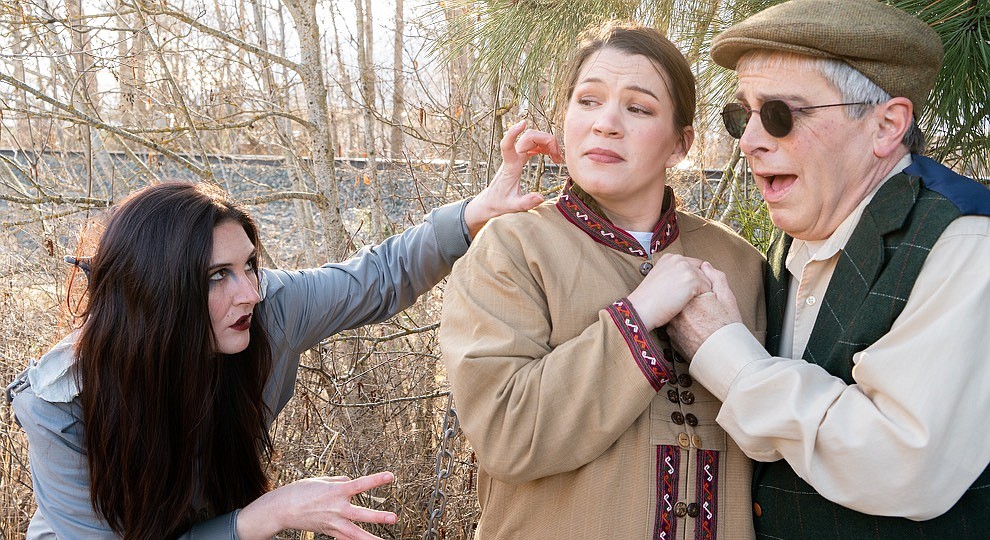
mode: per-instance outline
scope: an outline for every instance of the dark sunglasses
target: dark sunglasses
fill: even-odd
[[[737,103],[731,103],[724,106],[721,116],[728,132],[733,138],[740,139],[753,113],[758,113],[762,124],[767,133],[775,137],[780,138],[789,134],[793,127],[794,118],[793,113],[814,109],[842,106],[867,104],[867,102],[842,103],[792,108],[782,101],[778,100],[770,100],[763,103],[762,107],[758,110],[749,109]]]

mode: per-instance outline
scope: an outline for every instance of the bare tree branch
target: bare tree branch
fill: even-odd
[[[153,15],[167,15],[179,20],[204,33],[222,41],[238,47],[255,55],[299,73],[301,68],[300,64],[232,36],[200,22],[199,20],[180,10],[164,8],[162,9],[148,9],[147,13]],[[165,6],[164,2],[159,5]]]
[[[210,176],[209,172],[169,149],[148,139],[138,136],[123,128],[105,123],[80,111],[76,107],[61,102],[36,89],[25,83],[3,73],[0,73],[0,80],[16,88],[29,93],[35,97],[69,114],[79,122],[113,133],[133,142],[154,150],[178,162],[202,178],[206,178]]]
[[[409,402],[449,396],[450,391],[442,391],[429,394],[403,397],[401,398],[395,398],[373,402],[353,403],[331,401],[328,403],[332,406],[347,408],[359,408],[378,407],[398,403]]]

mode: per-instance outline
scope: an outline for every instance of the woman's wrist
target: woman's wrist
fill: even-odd
[[[489,208],[484,207],[484,197],[480,197],[476,196],[471,198],[465,205],[463,215],[464,223],[467,229],[469,239],[473,239],[484,225],[493,217],[497,214]]]
[[[238,540],[268,540],[284,529],[281,525],[281,517],[276,509],[276,492],[272,491],[264,494],[238,512],[235,526]]]

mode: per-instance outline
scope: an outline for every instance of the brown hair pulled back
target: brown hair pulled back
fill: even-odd
[[[677,47],[656,29],[629,22],[612,22],[589,27],[579,35],[578,44],[563,69],[556,100],[560,114],[565,111],[575,89],[580,72],[588,58],[602,49],[609,48],[631,55],[641,55],[651,60],[660,72],[674,105],[674,126],[679,133],[683,133],[683,128],[693,125],[696,109],[696,86],[694,76],[686,59]]]

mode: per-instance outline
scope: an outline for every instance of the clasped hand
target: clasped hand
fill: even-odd
[[[627,298],[646,325],[651,329],[666,325],[671,342],[685,358],[692,358],[705,340],[718,329],[728,324],[741,321],[735,298],[729,287],[726,275],[705,261],[680,255],[667,253],[658,258],[654,267],[640,284]]]
[[[710,290],[697,295],[689,300],[677,314],[668,321],[667,332],[673,345],[685,358],[692,359],[705,341],[716,331],[725,326],[742,320],[736,301],[724,273],[716,269],[709,262],[702,262],[699,267],[711,284]]]

